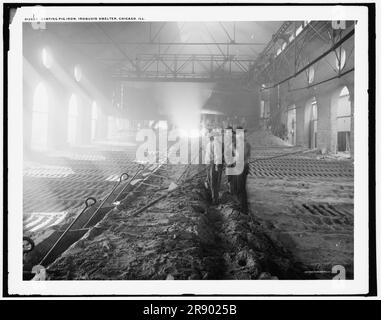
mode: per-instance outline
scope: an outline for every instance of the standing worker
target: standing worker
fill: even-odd
[[[235,132],[231,126],[230,126],[226,128],[227,131],[231,131],[232,135],[232,137],[231,141],[227,141],[228,145],[226,145],[227,151],[231,150],[232,154],[232,158],[236,156],[236,136]],[[227,175],[229,189],[229,193],[233,195],[236,195],[237,191],[237,176],[235,175]],[[234,167],[236,163],[232,163],[230,164],[226,164],[227,167]]]
[[[246,214],[248,213],[247,193],[246,186],[247,176],[249,173],[249,163],[251,151],[251,146],[247,140],[246,134],[246,130],[244,130],[244,152],[243,156],[244,166],[242,173],[236,176],[237,186],[237,196],[241,206],[241,211]],[[242,127],[238,127],[237,129],[242,129]],[[237,155],[240,156],[242,155]]]
[[[219,130],[213,130],[206,148],[206,158],[209,163],[209,166],[207,170],[207,180],[208,186],[210,191],[213,204],[218,204],[219,200],[219,194],[222,175],[223,166],[222,157],[223,151],[221,134]]]

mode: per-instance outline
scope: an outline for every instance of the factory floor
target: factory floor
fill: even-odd
[[[306,272],[313,274],[322,279],[331,279],[336,275],[331,271],[334,266],[339,265],[344,267],[347,279],[353,279],[353,244],[354,239],[353,228],[354,224],[353,213],[353,204],[354,188],[352,179],[345,177],[328,178],[320,177],[299,178],[293,177],[256,177],[250,176],[247,183],[248,197],[252,214],[265,222],[270,232],[270,237],[281,242],[283,246],[292,252],[295,259],[304,263],[307,267]],[[292,162],[298,163],[298,159],[288,159]],[[351,164],[342,162],[343,168]]]
[[[121,201],[116,202],[108,213],[78,241],[72,245],[48,267],[49,279],[211,279],[333,279],[332,266],[344,265],[348,279],[353,277],[353,164],[348,160],[339,160],[308,153],[295,154],[304,148],[271,145],[253,147],[250,175],[247,184],[250,215],[240,214],[238,202],[227,191],[226,178],[223,179],[220,205],[211,205],[204,185],[205,173],[203,165],[182,166],[164,165],[138,189],[133,190]],[[111,150],[100,146],[44,155],[25,161],[24,180],[24,234],[32,237],[37,243],[46,239],[48,233],[65,227],[71,219],[81,211],[85,197],[94,196],[101,200],[108,194],[122,172],[134,173],[138,165],[132,161],[135,154],[134,148],[115,147]],[[171,183],[178,187],[168,193]],[[291,155],[278,157],[286,153]]]

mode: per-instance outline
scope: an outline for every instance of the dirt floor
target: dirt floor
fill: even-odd
[[[191,177],[196,174],[196,178],[191,179],[167,197],[143,212],[135,215],[137,209],[147,202],[146,192],[133,194],[109,214],[80,240],[72,246],[47,269],[50,279],[132,279],[136,280],[145,279],[281,279],[301,278],[305,275],[302,265],[293,261],[292,256],[278,241],[269,239],[267,227],[249,216],[239,212],[236,201],[224,191],[223,202],[216,206],[210,206],[204,184],[204,172],[197,174],[200,170],[200,166],[193,166],[186,175]]]
[[[332,278],[332,267],[336,265],[343,265],[346,270],[347,278],[353,278],[353,182],[336,180],[319,181],[313,180],[269,179],[249,177],[248,182],[248,196],[252,214],[266,222],[268,227],[271,231],[270,237],[279,241],[291,252],[297,261],[301,261],[310,268],[307,272],[319,272],[319,276],[323,278]]]
[[[110,211],[78,241],[48,267],[48,278],[54,280],[85,279],[194,279],[333,279],[332,266],[344,265],[347,279],[353,278],[353,163],[345,157],[318,154],[301,147],[292,147],[268,133],[251,134],[252,156],[247,184],[250,213],[246,215],[240,212],[238,203],[227,191],[226,176],[223,180],[220,205],[211,205],[204,183],[206,174],[204,165],[164,165],[138,188],[132,188],[125,199],[114,204],[115,208]],[[63,230],[82,209],[84,198],[96,193],[98,201],[103,199],[112,188],[121,172],[134,173],[137,164],[132,162],[134,152],[99,150],[80,151],[76,152],[50,155],[32,163],[27,161],[24,176],[24,235],[31,236],[37,243],[45,239],[56,230]],[[180,186],[168,193],[170,184]],[[159,201],[142,210],[155,199]]]

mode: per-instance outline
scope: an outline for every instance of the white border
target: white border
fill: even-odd
[[[9,81],[8,118],[9,130],[8,134],[9,170],[9,226],[8,231],[9,249],[8,254],[9,294],[75,295],[178,295],[187,293],[196,294],[254,295],[285,294],[297,295],[310,294],[365,294],[368,290],[368,133],[367,87],[368,71],[368,33],[367,8],[356,6],[341,7],[315,6],[283,6],[279,8],[272,6],[204,7],[134,7],[45,7],[46,16],[111,16],[116,17],[131,16],[142,17],[150,21],[255,21],[312,20],[357,20],[355,36],[355,164],[354,229],[354,280],[312,280],[292,281],[288,280],[276,281],[231,280],[207,281],[48,281],[22,281],[22,256],[21,251],[10,249],[19,248],[22,241],[22,174],[23,170],[22,135],[22,83],[22,33],[21,22],[24,17],[29,15],[34,8],[24,7],[18,10],[10,29],[10,47],[8,77]]]

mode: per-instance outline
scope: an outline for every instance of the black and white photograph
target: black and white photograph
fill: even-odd
[[[278,6],[161,6],[115,5],[59,6],[39,4],[9,10],[8,95],[8,175],[9,195],[6,225],[8,237],[8,289],[10,294],[130,295],[227,294],[366,294],[369,290],[368,117],[369,106],[368,7],[354,5]]]

